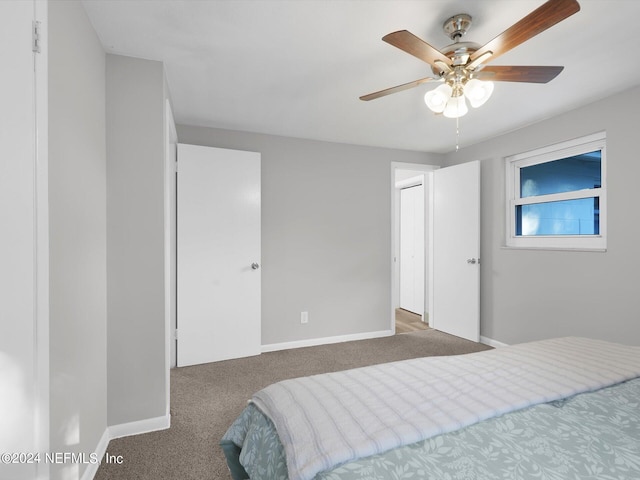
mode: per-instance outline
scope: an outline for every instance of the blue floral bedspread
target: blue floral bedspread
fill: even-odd
[[[594,392],[581,394],[564,400],[538,405],[481,422],[463,429],[342,465],[317,475],[316,480],[393,480],[397,479],[432,480],[578,480],[640,480],[640,378],[633,380]],[[253,480],[288,480],[284,451],[273,425],[256,407],[250,404],[228,430],[221,442],[236,480],[249,477]]]

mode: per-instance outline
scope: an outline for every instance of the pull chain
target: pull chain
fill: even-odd
[[[456,117],[456,153],[459,149],[459,117]]]

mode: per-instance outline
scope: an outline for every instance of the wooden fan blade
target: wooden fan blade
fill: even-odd
[[[538,34],[567,18],[580,10],[580,6],[576,0],[550,0],[541,6],[489,42],[471,55],[470,62],[472,62],[479,57],[487,52],[492,52],[492,60],[505,53]]]
[[[435,63],[437,59],[447,65],[451,65],[451,59],[446,56],[432,46],[406,30],[396,31],[383,37],[382,40],[394,46],[439,69],[442,68]]]
[[[434,78],[430,77],[426,77],[421,79],[404,84],[389,88],[376,92],[358,97],[364,101],[369,101],[395,93],[416,87],[421,84],[433,81],[438,81],[439,79]]]
[[[539,83],[547,83],[555,78],[565,68],[562,66],[487,66],[473,75],[475,77],[482,80],[512,82]]]

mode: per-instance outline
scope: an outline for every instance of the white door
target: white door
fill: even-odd
[[[430,306],[430,323],[433,328],[474,341],[479,341],[480,261],[480,161],[466,163],[433,171],[432,224],[431,260],[433,280],[432,299]]]
[[[43,336],[38,326],[48,326],[43,320],[49,316],[47,307],[40,311],[40,297],[48,291],[48,284],[42,282],[45,277],[38,275],[43,268],[48,268],[47,257],[41,258],[41,234],[46,238],[47,227],[40,223],[42,196],[46,200],[47,190],[42,188],[42,181],[46,182],[46,163],[41,163],[36,148],[36,80],[47,82],[43,73],[34,74],[34,62],[41,68],[31,49],[32,25],[34,18],[34,2],[0,2],[0,56],[3,66],[0,82],[0,102],[2,109],[0,120],[0,143],[4,149],[0,162],[0,217],[2,221],[2,233],[0,237],[0,317],[2,326],[0,340],[0,452],[34,452],[47,450],[48,438],[40,428],[48,419],[48,405],[41,400],[48,397],[48,337]],[[48,466],[43,464],[0,462],[0,478],[23,479],[45,478]],[[46,383],[38,377],[44,373]]]
[[[424,202],[424,189],[423,184],[400,189],[400,307],[422,316],[424,312],[424,262],[425,258],[424,225]]]
[[[178,144],[177,217],[177,365],[184,366],[260,354],[261,348],[261,226],[260,153]]]

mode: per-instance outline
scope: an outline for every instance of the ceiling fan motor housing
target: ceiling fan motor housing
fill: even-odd
[[[444,33],[452,39],[454,43],[447,46],[440,50],[442,54],[450,58],[452,67],[462,66],[466,64],[470,56],[482,46],[474,42],[461,42],[460,40],[467,32],[472,22],[472,17],[467,14],[458,14],[451,17],[444,22],[443,27]],[[442,77],[449,73],[432,66],[432,71],[437,75]]]
[[[463,36],[465,35],[470,26],[472,22],[472,17],[467,14],[458,14],[451,17],[444,22],[443,27],[445,34],[449,36],[452,40],[457,41]]]
[[[451,59],[451,66],[453,67],[466,65],[470,56],[482,46],[474,42],[457,42],[443,48],[440,52]],[[442,75],[442,73],[446,73],[432,66],[432,71],[437,75]]]

